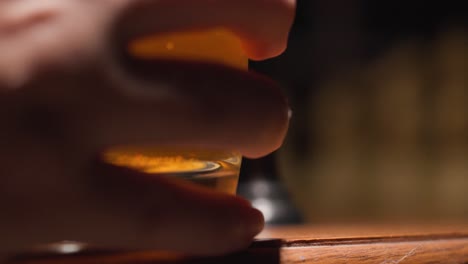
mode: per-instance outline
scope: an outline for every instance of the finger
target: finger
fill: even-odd
[[[248,247],[253,237],[263,229],[263,218],[260,212],[250,206],[248,202],[240,198],[219,193],[173,180],[155,176],[139,175],[133,172],[109,166],[96,168],[85,183],[86,188],[82,199],[72,199],[66,196],[53,202],[41,203],[39,198],[33,201],[34,207],[17,215],[16,223],[28,223],[21,229],[4,230],[2,237],[10,242],[1,249],[9,253],[26,252],[34,246],[48,244],[60,241],[77,241],[97,248],[115,250],[159,250],[198,255],[217,255],[235,251]]]
[[[137,228],[146,235],[143,243],[139,237],[136,243],[137,248],[154,248],[170,250],[195,254],[210,255],[230,252],[247,247],[251,242],[252,238],[263,229],[263,216],[258,210],[251,207],[250,203],[241,198],[213,191],[190,184],[184,181],[171,178],[135,173],[134,171],[106,165],[99,166],[104,177],[97,177],[96,188],[98,195],[110,203],[119,201],[132,207],[139,203],[141,207],[136,218],[143,220]],[[102,242],[109,244],[112,240],[108,239]],[[102,190],[106,190],[103,194]]]
[[[131,40],[145,35],[178,31],[207,29],[217,27],[224,27],[231,30],[242,38],[248,55],[253,59],[263,59],[278,55],[283,52],[286,47],[289,31],[295,14],[295,0],[226,0],[222,1],[212,0],[199,0],[195,1],[189,0],[174,1],[170,0],[140,0],[130,2],[124,9],[115,29],[120,43],[127,43]]]
[[[265,155],[279,148],[283,141],[288,127],[288,106],[285,98],[278,87],[272,82],[260,76],[217,65],[205,64],[136,60],[128,63],[129,71],[126,77],[124,73],[116,73],[112,82],[103,79],[99,92],[92,88],[93,97],[86,101],[86,106],[78,107],[81,117],[76,118],[80,141],[88,142],[96,149],[119,145],[136,144],[174,146],[188,146],[232,150],[236,150],[249,157],[257,157]]]
[[[70,1],[50,0],[38,1],[1,1],[0,14],[0,49],[2,53],[0,59],[0,83],[12,88],[17,88],[28,82],[32,75],[45,68],[49,68],[53,65],[69,66],[83,63],[91,58],[96,57],[103,53],[99,47],[103,37],[103,31],[113,9],[111,5],[105,5],[105,1]]]

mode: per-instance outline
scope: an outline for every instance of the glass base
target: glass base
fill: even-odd
[[[149,147],[127,147],[112,149],[106,152],[103,157],[104,161],[113,165],[130,169],[149,174],[180,178],[200,185],[215,190],[235,195],[237,187],[241,162],[241,156],[233,152],[221,151],[196,150],[178,149],[169,149]]]

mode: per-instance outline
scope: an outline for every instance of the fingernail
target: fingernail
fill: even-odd
[[[285,106],[288,120],[290,120],[292,118],[293,112],[291,105],[290,100],[289,98],[285,96],[284,98],[285,102]]]
[[[293,115],[293,113],[292,109],[288,108],[288,114],[287,112],[288,116],[289,121],[292,117]]]

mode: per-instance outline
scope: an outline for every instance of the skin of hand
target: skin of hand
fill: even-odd
[[[36,245],[66,240],[82,241],[103,248],[167,250],[199,255],[217,255],[245,248],[263,227],[263,216],[244,199],[215,192],[172,179],[151,177],[105,165],[99,162],[99,154],[108,147],[133,144],[173,144],[238,150],[247,157],[261,157],[280,147],[287,130],[289,109],[286,100],[276,85],[264,77],[218,65],[154,60],[138,60],[125,55],[126,44],[134,38],[150,34],[225,26],[241,37],[246,51],[252,59],[264,59],[278,55],[285,49],[289,30],[294,16],[295,2],[291,0],[66,0],[8,0],[0,2],[0,152],[0,258],[27,250]]]

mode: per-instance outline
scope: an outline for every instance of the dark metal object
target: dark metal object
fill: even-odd
[[[238,190],[238,195],[245,198],[251,202],[253,206],[261,211],[264,215],[266,224],[270,225],[297,224],[302,222],[301,216],[295,205],[293,204],[285,187],[278,177],[274,154],[257,160],[244,160],[243,163]]]

